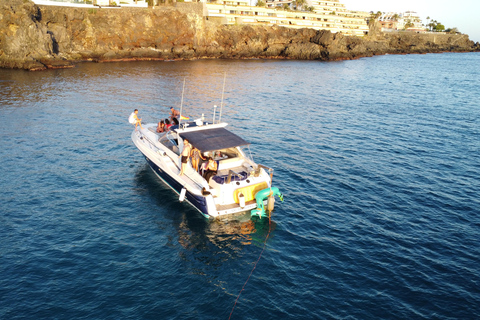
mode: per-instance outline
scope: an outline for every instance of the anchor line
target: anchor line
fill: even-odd
[[[269,213],[269,230],[265,239],[263,248],[256,262],[255,262],[254,266],[249,275],[247,279],[239,293],[236,299],[231,311],[228,319],[230,320],[237,303],[242,292],[247,284],[255,269],[262,256],[263,253],[266,247],[267,242],[271,231],[271,213]]]

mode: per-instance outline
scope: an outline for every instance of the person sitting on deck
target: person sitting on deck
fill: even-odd
[[[165,130],[169,130],[172,125],[168,119],[166,119],[164,120],[165,126]]]
[[[133,113],[129,116],[129,121],[130,123],[135,125],[135,130],[137,130],[137,125],[140,125],[140,128],[143,129],[143,128],[141,124],[141,119],[138,118],[138,109],[135,109]]]
[[[217,174],[218,166],[217,162],[211,157],[209,157],[208,160],[208,162],[206,166],[206,171],[205,171],[203,176],[207,182],[208,184],[210,179],[210,178],[216,175]]]
[[[158,124],[156,131],[157,133],[161,133],[166,131],[164,120],[161,120]]]
[[[179,122],[177,118],[175,117],[173,117],[172,120],[172,125],[179,125]]]

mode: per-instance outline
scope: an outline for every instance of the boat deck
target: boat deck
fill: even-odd
[[[216,207],[217,211],[222,211],[229,210],[237,208],[239,208],[239,205],[236,203],[232,203],[234,204],[223,205],[217,204]],[[245,207],[247,207],[250,205],[256,204],[256,201],[254,200],[252,200],[245,203]]]

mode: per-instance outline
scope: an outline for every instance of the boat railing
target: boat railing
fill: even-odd
[[[156,145],[147,135],[143,134],[139,131],[137,131],[137,135],[138,135],[140,139],[143,139],[149,143],[149,147],[153,150],[157,152],[162,150],[157,146]]]
[[[230,184],[232,177],[232,176],[241,177],[242,177],[239,173],[232,171],[234,170],[229,169],[227,179],[227,184]]]
[[[273,173],[274,169],[263,165],[261,164],[257,164],[257,167],[254,174],[255,176],[259,176],[262,168],[266,170],[269,173],[271,182],[272,185],[273,179]]]
[[[178,170],[181,170],[176,161],[169,155],[163,150],[156,146],[155,142],[154,142],[144,134],[142,135],[138,130],[137,132],[137,136],[138,134],[141,139],[143,139],[149,143],[149,147],[158,154],[162,155],[163,156],[167,156],[172,162]],[[188,179],[200,189],[204,188],[203,187],[202,185],[187,175],[185,175]]]

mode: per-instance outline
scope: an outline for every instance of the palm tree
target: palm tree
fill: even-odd
[[[413,26],[414,26],[414,25],[410,19],[407,19],[404,27],[405,30]]]
[[[300,8],[304,8],[302,7],[306,4],[306,0],[296,0],[294,1],[296,9],[298,10]]]

